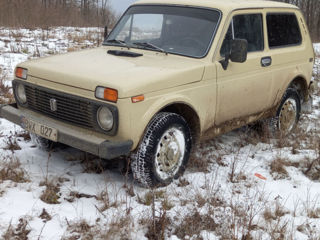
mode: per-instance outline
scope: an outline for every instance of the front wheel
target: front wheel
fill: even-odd
[[[131,166],[134,178],[143,185],[147,187],[155,187],[168,185],[173,179],[177,179],[184,171],[189,158],[192,144],[191,131],[185,119],[179,115],[174,113],[163,112],[156,115],[149,124],[142,141],[138,149],[131,162]]]

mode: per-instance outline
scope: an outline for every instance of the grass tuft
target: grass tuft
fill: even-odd
[[[52,181],[44,181],[40,183],[39,186],[44,186],[46,187],[44,191],[42,193],[40,197],[40,199],[44,202],[48,204],[57,204],[61,203],[59,201],[60,195],[59,193],[60,189],[59,185],[55,183]]]
[[[26,175],[26,174],[25,170],[21,168],[21,164],[19,160],[17,158],[11,157],[8,161],[2,160],[4,161],[0,162],[0,183],[4,181],[9,180],[17,183],[21,183],[28,182],[29,180]]]

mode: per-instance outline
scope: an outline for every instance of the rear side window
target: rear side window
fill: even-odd
[[[301,43],[302,39],[297,19],[295,15],[296,14],[267,14],[267,21],[268,37],[269,47],[272,48],[277,47],[281,47],[293,45],[297,45]]]
[[[234,16],[228,30],[221,48],[220,53],[223,56],[230,51],[231,40],[236,38],[241,39],[246,39],[248,43],[248,52],[261,51],[264,49],[263,29],[262,18],[262,14],[248,14],[246,15],[238,15]]]

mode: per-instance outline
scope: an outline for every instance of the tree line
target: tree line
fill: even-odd
[[[84,26],[82,27],[97,26],[102,27],[107,25],[112,27],[116,19],[116,17],[109,5],[108,0],[0,0],[0,26],[15,27],[24,27],[28,28],[37,27],[66,26]]]
[[[97,26],[102,27],[107,26],[112,27],[116,21],[116,17],[109,5],[109,0],[0,0],[0,26],[17,27],[39,27],[62,26]],[[316,41],[320,40],[320,0],[277,0],[277,1],[289,3],[296,5],[301,9],[304,15],[313,40]]]

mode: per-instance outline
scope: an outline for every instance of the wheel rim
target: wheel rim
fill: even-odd
[[[163,134],[157,146],[155,161],[155,165],[156,171],[159,177],[163,179],[173,178],[177,172],[182,164],[184,158],[185,152],[185,139],[184,135],[182,131],[176,128],[170,128]]]
[[[295,100],[291,98],[290,98],[286,100],[282,106],[279,116],[279,127],[281,132],[288,133],[292,130],[296,122],[297,114],[297,104]]]

